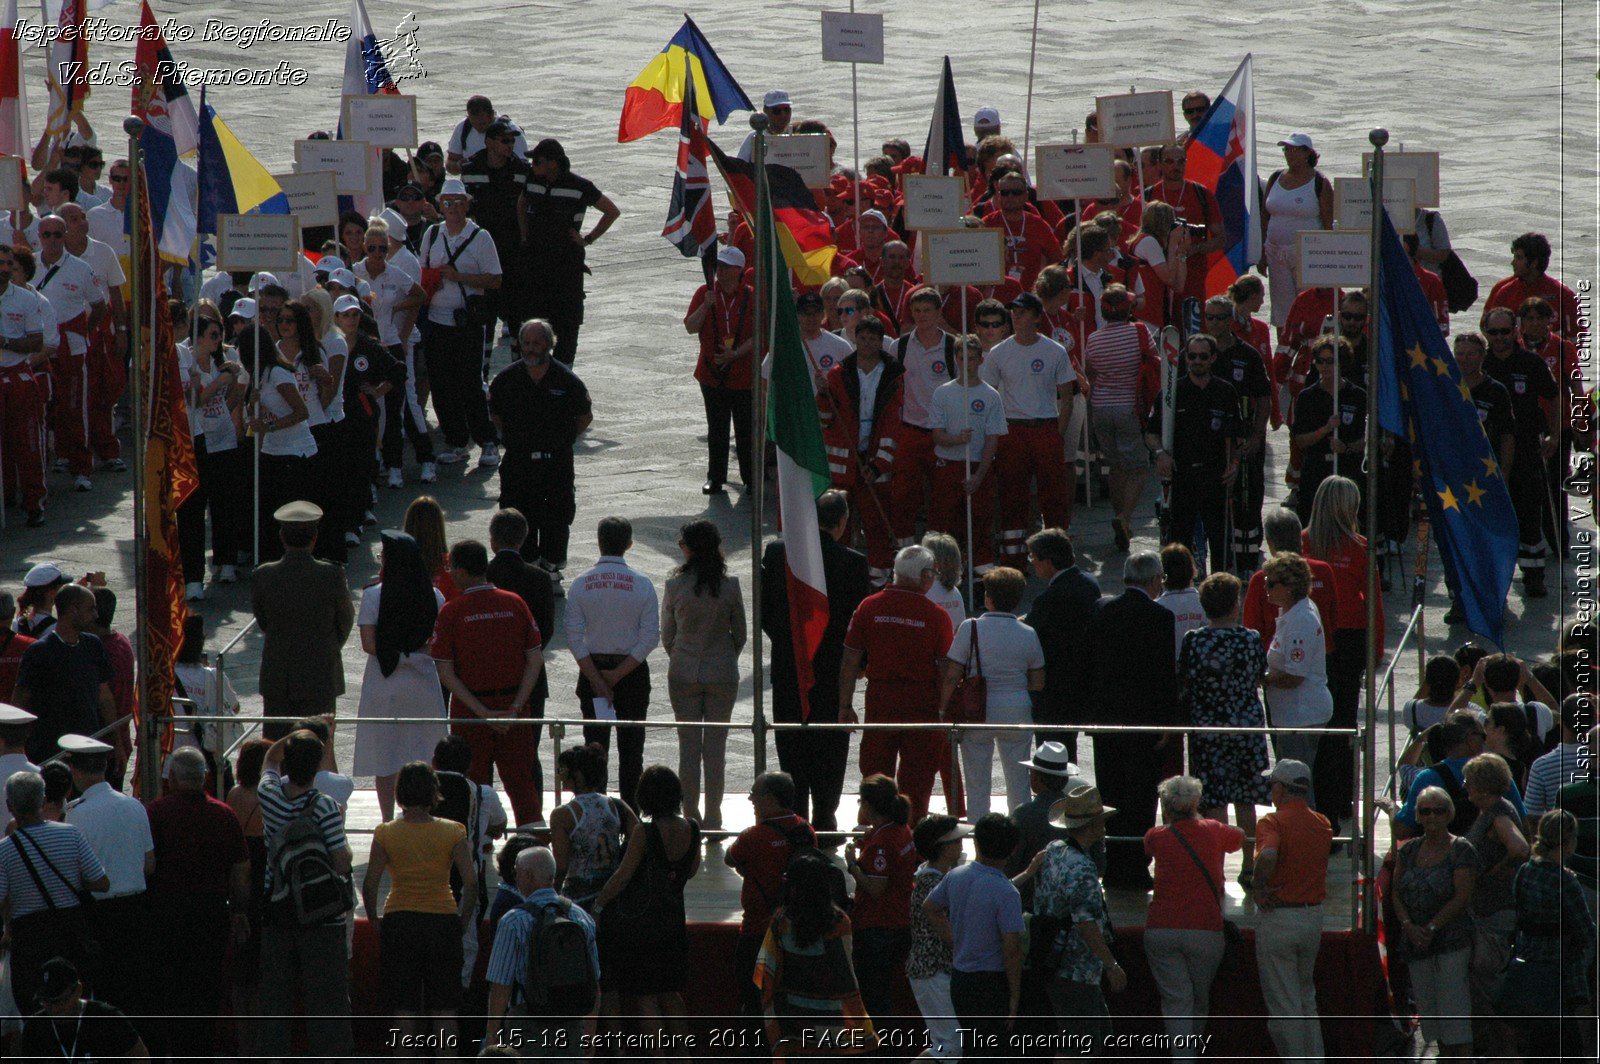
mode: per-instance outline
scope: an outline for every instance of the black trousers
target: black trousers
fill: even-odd
[[[418,463],[434,461],[434,453],[431,439],[425,428],[420,393],[416,403],[411,402],[410,396],[416,393],[417,381],[409,380],[387,393],[383,398],[385,413],[382,438],[383,465],[387,468],[402,468],[404,459],[404,444],[408,439],[411,444]],[[408,365],[403,345],[392,345],[387,348],[391,356],[403,365]]]
[[[708,430],[708,480],[719,485],[727,481],[730,421],[733,431],[741,483],[748,489],[752,484],[751,441],[752,400],[750,391],[701,385]]]
[[[854,931],[852,960],[865,1010],[880,1030],[887,1026],[894,1013],[892,992],[895,978],[903,972],[910,947],[911,937],[909,928],[863,928]]]
[[[92,938],[100,947],[100,960],[94,985],[95,997],[116,1007],[127,1015],[142,1032],[147,1034],[151,1024],[142,1018],[150,1011],[151,1002],[147,993],[150,971],[146,954],[148,930],[152,927],[145,893],[141,893],[108,899],[98,899],[84,910]],[[171,944],[163,942],[164,950]]]
[[[1525,575],[1530,570],[1545,569],[1549,548],[1545,538],[1550,497],[1546,487],[1546,465],[1539,452],[1537,440],[1518,438],[1512,468],[1507,479],[1507,485],[1518,524],[1519,553],[1518,562]]]
[[[559,569],[566,564],[571,526],[576,514],[575,473],[572,456],[568,454],[531,461],[522,456],[507,455],[500,469],[500,508],[517,508],[529,522],[529,533],[521,550],[524,559],[532,562],[542,558]]]
[[[569,367],[574,363],[580,329],[584,319],[584,294],[581,288],[574,291],[569,287],[553,286],[542,280],[537,269],[530,280],[529,317],[546,319],[556,334],[556,343],[551,356]]]
[[[1186,545],[1199,558],[1197,522],[1203,524],[1208,553],[1205,572],[1227,571],[1232,530],[1228,526],[1226,511],[1229,490],[1221,483],[1221,470],[1199,467],[1174,470],[1170,497],[1171,541]]]
[[[1263,448],[1241,463],[1233,489],[1233,526],[1234,568],[1252,571],[1259,566],[1262,543],[1262,514],[1264,502],[1266,453]],[[1218,566],[1212,565],[1212,571],[1218,571]]]
[[[991,971],[969,972],[952,969],[950,986],[951,1000],[961,1031],[963,1059],[978,1057],[1004,1057],[1012,1055],[1007,1039],[1006,1023],[1010,1005],[1009,984],[1005,973]]]
[[[597,743],[609,752],[612,746],[612,732],[617,731],[616,744],[618,752],[618,797],[631,806],[642,770],[642,759],[646,730],[642,728],[586,726],[583,730],[585,741]],[[642,663],[613,688],[614,706],[619,720],[641,721],[646,718],[650,694],[650,677],[648,663]],[[586,676],[580,674],[576,690],[584,719],[594,719],[594,692]],[[603,669],[613,668],[622,661],[622,656],[592,655],[595,665]]]
[[[283,556],[283,549],[272,514],[285,503],[305,498],[313,469],[313,459],[309,457],[274,455],[263,453],[260,457],[260,555],[257,564],[277,560]]]
[[[1378,512],[1380,553],[1390,541],[1404,545],[1409,536],[1415,484],[1412,451],[1406,440],[1397,438],[1389,458],[1382,460],[1379,473]],[[1359,480],[1359,456],[1351,463],[1351,479]]]
[[[1335,629],[1333,651],[1327,655],[1327,676],[1333,703],[1333,714],[1327,726],[1335,728],[1352,728],[1356,725],[1365,674],[1365,635],[1363,629]],[[1329,818],[1336,828],[1338,819],[1352,816],[1354,784],[1351,741],[1347,736],[1323,735],[1318,742],[1316,762],[1313,768],[1313,786],[1317,811]]]
[[[203,436],[194,436],[199,484],[178,512],[180,550],[186,582],[200,582],[204,579],[207,524],[209,518],[213,565],[235,565],[242,541],[250,526],[250,498],[247,481],[249,454],[242,446],[216,452],[208,451]]]
[[[496,435],[488,414],[486,396],[482,375],[484,326],[462,327],[428,322],[425,353],[434,407],[439,419],[441,432],[448,446],[458,449],[473,441],[480,446],[496,442]]]
[[[795,812],[820,832],[838,831],[837,812],[848,762],[850,733],[843,731],[819,730],[815,732],[795,731],[774,732],[780,769],[793,777],[796,789]]]
[[[223,961],[231,928],[226,897],[153,892],[150,907],[152,926],[175,931],[162,945],[163,962],[156,971],[160,1000],[151,1002],[166,1017],[159,1026],[157,1044],[152,1047],[152,1056],[209,1058],[214,1056],[218,1013],[223,991]]]
[[[1161,777],[1163,754],[1155,749],[1157,736],[1150,734],[1098,734],[1092,737],[1097,779],[1104,803],[1118,810],[1107,822],[1107,835],[1128,836],[1138,840],[1156,823],[1156,789]],[[1107,840],[1107,864],[1104,877],[1107,885],[1126,886],[1148,885],[1149,861],[1141,841],[1114,842]]]
[[[378,423],[375,417],[352,413],[347,405],[345,418],[337,425],[333,491],[330,496],[340,529],[359,531],[371,502],[372,484],[378,469],[377,447],[378,441]]]
[[[342,564],[347,560],[347,548],[344,540],[346,511],[341,505],[346,459],[342,451],[345,439],[342,423],[329,422],[312,428],[318,451],[311,461],[306,496],[324,510],[314,551],[317,558]]]

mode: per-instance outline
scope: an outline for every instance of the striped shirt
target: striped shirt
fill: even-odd
[[[79,906],[77,893],[87,882],[101,879],[106,873],[85,837],[76,827],[64,823],[45,822],[18,828],[14,834],[0,843],[0,903],[8,902],[12,920],[51,908],[65,909]],[[47,902],[18,851],[20,847],[26,847],[26,856],[50,896]],[[20,841],[18,835],[26,836],[27,842]]]
[[[528,965],[528,952],[534,925],[533,915],[525,908],[519,905],[508,910],[498,924],[486,975],[488,983],[514,988],[513,1000],[520,1002]],[[589,946],[591,967],[597,983],[601,975],[593,917],[573,903],[567,917],[584,928]],[[523,900],[538,906],[555,906],[562,898],[553,888],[544,887],[526,896]]]
[[[1524,808],[1528,818],[1535,819],[1556,806],[1556,798],[1560,789],[1587,771],[1593,752],[1585,753],[1582,743],[1564,743],[1537,758],[1530,766],[1524,798]]]
[[[1091,378],[1090,404],[1097,409],[1133,409],[1137,402],[1138,384],[1144,351],[1154,349],[1143,325],[1127,322],[1111,322],[1094,332],[1085,344],[1084,365],[1086,375]]]
[[[267,769],[263,773],[256,789],[264,827],[264,836],[269,852],[274,838],[288,823],[298,817],[315,794],[315,817],[322,831],[324,842],[330,854],[348,848],[341,811],[337,802],[327,794],[309,791],[292,800],[285,792],[282,777],[276,770]],[[274,870],[270,859],[265,870],[265,893],[270,898],[273,888]],[[342,922],[342,916],[336,922]]]

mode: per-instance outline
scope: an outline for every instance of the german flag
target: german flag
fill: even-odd
[[[829,280],[836,251],[829,218],[816,208],[816,199],[796,170],[768,162],[767,171],[772,209],[779,243],[785,259],[802,286],[818,286]],[[755,177],[753,164],[727,155],[713,142],[710,146],[737,209],[755,232]]]

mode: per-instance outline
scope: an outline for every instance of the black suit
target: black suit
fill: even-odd
[[[1082,695],[1088,672],[1089,627],[1102,593],[1094,578],[1074,565],[1057,573],[1034,601],[1025,621],[1038,635],[1045,657],[1045,687],[1033,695],[1034,721],[1039,724],[1060,725],[1085,720]],[[1048,741],[1060,741],[1066,746],[1073,762],[1077,759],[1077,732],[1051,729],[1035,732],[1036,745]]]
[[[1088,698],[1091,722],[1128,725],[1170,725],[1178,723],[1175,656],[1175,616],[1139,589],[1131,589],[1101,605],[1089,627]],[[1095,777],[1105,803],[1119,809],[1107,822],[1108,835],[1139,838],[1154,825],[1162,760],[1156,748],[1159,734],[1099,734],[1094,737]],[[1141,889],[1149,886],[1148,860],[1140,841],[1107,844],[1107,885]]]
[[[528,704],[529,717],[543,718],[549,691],[548,678],[549,645],[554,633],[554,598],[550,578],[543,570],[530,564],[514,548],[497,552],[489,562],[487,573],[490,582],[498,588],[517,594],[529,608],[543,640],[547,667],[541,670]],[[538,748],[542,733],[542,725],[531,726],[533,738],[532,779],[542,807],[542,769],[538,754]]]
[[[821,644],[812,661],[814,684],[809,693],[810,722],[838,722],[839,683],[844,637],[857,606],[871,591],[867,560],[863,555],[836,542],[829,534],[821,533],[822,558],[829,601],[829,621]],[[795,779],[797,795],[794,811],[820,831],[837,831],[836,813],[848,758],[849,733],[838,729],[807,733],[792,731],[775,733],[779,765]],[[761,628],[771,643],[770,674],[774,722],[801,723],[801,709],[787,595],[785,546],[780,542],[769,543],[763,556]]]

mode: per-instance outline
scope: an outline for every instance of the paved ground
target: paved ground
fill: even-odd
[[[1336,5],[1290,0],[1250,14],[1186,0],[1157,6],[1086,0],[1065,16],[1047,9],[1039,30],[1032,141],[1065,139],[1101,91],[1219,89],[1246,50],[1253,50],[1263,175],[1277,164],[1276,139],[1293,129],[1312,132],[1330,175],[1358,174],[1368,128],[1385,124],[1399,145],[1444,153],[1443,206],[1458,250],[1485,287],[1507,272],[1508,241],[1527,228],[1545,231],[1557,247],[1553,270],[1571,284],[1595,278],[1595,168],[1592,9],[1555,2],[1370,2]],[[616,512],[635,522],[637,545],[631,559],[660,584],[675,561],[679,525],[705,515],[721,524],[737,572],[749,572],[750,504],[738,493],[708,502],[697,490],[704,473],[703,420],[690,374],[696,348],[679,323],[700,273],[657,235],[667,204],[674,150],[671,133],[620,146],[613,135],[624,86],[679,25],[681,9],[669,3],[513,3],[419,10],[419,57],[428,77],[404,83],[418,97],[424,137],[445,141],[468,93],[486,92],[535,137],[560,136],[580,173],[596,181],[623,209],[622,221],[590,252],[594,276],[577,367],[594,393],[596,422],[581,449],[579,510],[570,573],[594,561],[592,530],[599,517]],[[919,146],[925,135],[941,55],[950,52],[965,117],[985,103],[1000,108],[1007,132],[1021,141],[1028,67],[1028,4],[976,5],[927,0],[917,5],[862,4],[886,15],[888,63],[860,70],[861,145],[868,155],[883,138],[900,134]],[[796,117],[822,117],[839,136],[841,161],[852,155],[850,71],[820,62],[815,4],[702,4],[693,14],[752,98],[781,85],[796,99]],[[283,58],[311,72],[303,88],[218,89],[207,95],[246,145],[272,169],[287,169],[294,137],[335,124],[343,45],[258,45],[246,50],[200,40],[172,45],[180,62],[268,68]],[[57,557],[73,572],[104,569],[119,590],[132,585],[130,479],[107,474],[84,496],[57,474],[46,528],[24,531],[16,511],[0,537],[0,582],[15,588],[33,560]],[[1523,655],[1543,655],[1578,602],[1570,566],[1552,597],[1537,604],[1510,597],[1509,645]],[[484,536],[496,493],[491,477],[446,466],[434,491],[449,513],[451,537]],[[1107,593],[1119,590],[1121,559],[1113,550],[1105,504],[1081,510],[1072,531]],[[349,15],[343,0],[263,0],[248,7],[248,17],[296,25]],[[247,585],[214,589],[202,609],[218,647],[249,622]],[[575,714],[575,669],[558,632],[550,660],[554,714]],[[229,4],[164,2],[157,15],[200,27],[210,17],[243,21],[245,12]],[[107,87],[91,96],[90,115],[112,155],[125,97]],[[1439,629],[1445,599],[1434,557],[1428,595],[1430,649],[1456,645],[1466,633]],[[730,744],[730,805],[741,803],[753,760],[750,735],[735,733]],[[253,708],[255,637],[248,635],[229,659],[229,673]],[[354,638],[344,652],[349,683],[340,715],[355,715],[363,657]],[[381,38],[413,5],[374,0],[368,6]],[[419,487],[382,492],[380,519],[394,525]],[[353,589],[374,577],[372,552],[363,547],[349,565]],[[671,732],[656,732],[646,756],[675,764]],[[736,720],[750,720],[753,698],[748,654]],[[731,151],[745,134],[742,114],[715,134]],[[1399,669],[1401,699],[1415,686],[1416,658],[1408,655]],[[124,2],[101,13],[117,24],[137,21],[137,8]],[[1398,594],[1388,604],[1391,637],[1404,627],[1404,603]],[[1146,508],[1136,546],[1155,547],[1154,514]],[[131,45],[97,45],[97,54],[131,59]],[[1272,440],[1275,471],[1288,447],[1281,431]],[[43,121],[37,77],[32,77],[35,123]],[[663,689],[652,713],[668,713]]]

